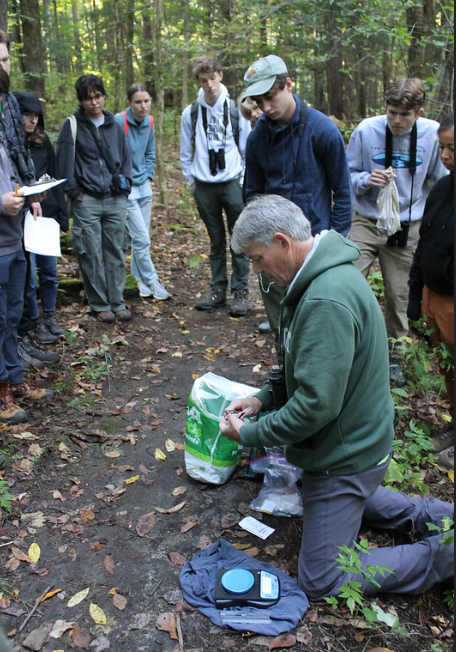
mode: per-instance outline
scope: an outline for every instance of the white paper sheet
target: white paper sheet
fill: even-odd
[[[22,191],[22,196],[29,196],[35,194],[39,194],[45,192],[62,183],[68,179],[64,178],[65,179],[55,180],[43,183],[40,182],[29,186],[23,186],[18,189]]]
[[[24,224],[24,245],[26,250],[32,253],[50,256],[61,256],[60,237],[60,227],[57,221],[52,218],[43,217],[39,217],[35,220],[30,211],[27,211]]]

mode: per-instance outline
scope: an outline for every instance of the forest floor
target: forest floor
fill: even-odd
[[[280,640],[265,636],[243,636],[229,629],[216,627],[199,611],[182,600],[178,578],[183,564],[212,542],[224,538],[258,559],[270,562],[295,577],[295,556],[300,548],[301,518],[275,517],[250,510],[249,502],[258,495],[262,483],[246,479],[247,450],[235,474],[222,486],[201,483],[188,477],[183,459],[187,401],[195,378],[209,371],[254,386],[261,386],[276,358],[273,336],[259,334],[257,326],[265,317],[255,278],[250,277],[252,308],[245,319],[230,319],[227,307],[208,314],[193,310],[196,296],[207,291],[209,276],[207,239],[189,198],[170,174],[174,200],[168,215],[155,207],[153,231],[154,259],[162,281],[174,296],[169,302],[141,301],[136,290],[127,290],[127,302],[135,317],[130,323],[105,326],[90,316],[79,290],[77,267],[71,250],[65,250],[61,263],[61,276],[75,281],[59,294],[59,319],[68,331],[58,347],[61,362],[33,375],[37,384],[55,389],[55,397],[49,405],[29,409],[30,423],[2,429],[0,437],[8,454],[7,466],[1,473],[12,498],[12,511],[0,511],[0,624],[9,637],[14,651],[68,652],[74,650],[125,652],[214,652],[287,648],[294,652],[366,652],[387,649],[394,652],[442,652],[453,648],[452,615],[444,599],[446,587],[437,587],[420,597],[383,595],[375,601],[385,613],[398,615],[399,629],[380,622],[370,626],[341,606],[336,612],[326,602],[312,603],[297,627]],[[443,399],[432,395],[423,396],[408,387],[407,411],[398,422],[399,435],[411,418],[435,427],[445,407]],[[453,500],[452,476],[433,464],[421,471],[430,495]],[[237,523],[248,513],[276,529],[266,542],[244,531]],[[369,540],[382,546],[389,540],[381,534],[369,532]]]

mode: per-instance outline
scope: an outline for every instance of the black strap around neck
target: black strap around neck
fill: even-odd
[[[412,177],[415,175],[417,166],[417,123],[415,122],[412,128],[410,136],[410,145],[409,154],[410,158],[409,171]],[[385,169],[392,165],[393,135],[388,125],[387,124],[385,135]]]

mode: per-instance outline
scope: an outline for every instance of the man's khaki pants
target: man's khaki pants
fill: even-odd
[[[354,263],[366,278],[374,261],[378,258],[383,278],[385,297],[384,314],[388,337],[396,339],[407,335],[409,330],[406,312],[408,301],[409,288],[408,283],[410,269],[418,242],[420,221],[411,222],[409,229],[407,247],[391,246],[387,245],[387,235],[377,230],[376,221],[369,219],[354,211],[352,227],[347,237],[359,246],[361,253],[360,257]]]

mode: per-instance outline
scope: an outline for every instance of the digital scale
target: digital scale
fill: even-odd
[[[235,569],[221,569],[218,571],[215,598],[216,607],[219,609],[224,609],[232,607],[246,607],[267,608],[272,606],[277,603],[280,597],[280,585],[278,577],[271,573],[260,570],[250,570],[237,568]]]

